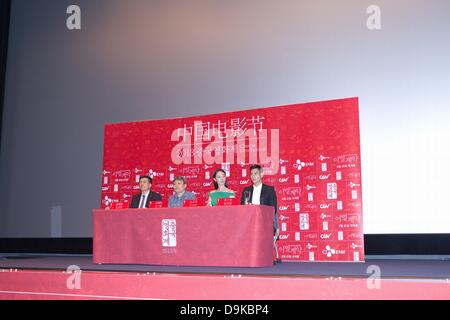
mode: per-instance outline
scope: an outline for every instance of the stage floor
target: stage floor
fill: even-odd
[[[367,278],[373,271],[368,271],[368,267],[374,265],[380,268],[382,278],[399,279],[439,279],[443,280],[450,279],[450,259],[446,257],[437,258],[433,260],[427,259],[420,259],[415,256],[394,258],[388,256],[384,258],[376,257],[366,257],[366,261],[362,263],[354,263],[304,262],[283,262],[272,267],[254,268],[216,267],[172,266],[146,265],[114,265],[110,264],[100,265],[92,263],[92,255],[49,255],[27,254],[0,254],[0,269],[54,270],[66,270],[69,265],[76,265],[83,271],[98,271],[158,273],[197,274],[219,274],[252,275],[287,276],[342,277],[362,277]]]
[[[153,299],[200,300],[237,300],[362,299],[450,299],[450,260],[446,258],[431,260],[420,260],[413,257],[400,259],[384,258],[367,258],[365,263],[314,263],[284,262],[273,267],[261,268],[188,267],[141,265],[96,265],[92,263],[92,256],[62,255],[26,255],[0,254],[0,299]],[[78,268],[82,271],[77,274],[66,271],[69,266]],[[371,277],[374,265],[380,272],[379,277]]]

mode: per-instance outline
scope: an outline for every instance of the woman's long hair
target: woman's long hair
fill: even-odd
[[[226,172],[222,169],[218,169],[214,171],[213,178],[216,178],[217,173],[220,172],[224,173],[224,174],[226,178]],[[213,183],[216,190],[217,190],[219,186],[218,187],[218,183],[214,180],[213,179]],[[227,182],[225,182],[225,187],[229,188],[228,187]]]

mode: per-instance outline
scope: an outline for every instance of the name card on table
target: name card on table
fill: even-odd
[[[164,208],[168,207],[168,202],[167,200],[164,200],[160,201],[149,201],[148,206],[148,208]]]
[[[221,198],[217,199],[217,206],[226,206],[239,205],[240,203],[239,199],[235,198]]]
[[[120,202],[113,202],[107,207],[105,208],[108,209],[112,210],[119,209],[125,209],[129,208],[129,201],[124,201]]]
[[[196,200],[184,200],[183,203],[183,207],[198,207],[199,205],[197,198]]]

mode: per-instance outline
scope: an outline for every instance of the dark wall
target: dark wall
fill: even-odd
[[[1,151],[2,122],[3,112],[4,94],[4,90],[6,70],[8,44],[9,28],[10,16],[11,0],[1,0],[0,3],[0,153]]]

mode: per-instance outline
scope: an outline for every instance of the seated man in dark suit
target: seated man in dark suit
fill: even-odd
[[[141,193],[133,195],[132,200],[130,204],[130,208],[148,208],[149,201],[161,201],[162,199],[161,195],[157,193],[151,191],[152,182],[152,178],[149,176],[141,176],[139,182],[139,186]]]
[[[266,185],[262,183],[263,173],[262,167],[257,164],[250,166],[250,175],[253,185],[245,188],[242,193],[241,200],[241,204],[247,204],[266,205],[274,207],[274,221],[273,225],[274,229],[274,245],[277,250],[277,248],[275,244],[280,232],[279,228],[278,219],[278,213],[277,198],[275,190],[273,186]],[[277,252],[277,258],[278,256],[278,250]],[[278,258],[276,262],[279,262]]]

